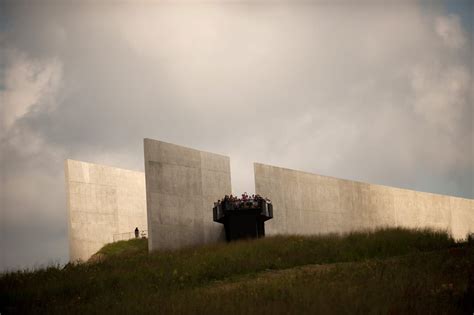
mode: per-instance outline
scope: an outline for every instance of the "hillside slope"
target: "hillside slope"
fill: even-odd
[[[3,274],[0,278],[0,310],[1,314],[18,313],[128,313],[132,312],[214,314],[258,314],[371,313],[444,313],[455,314],[472,313],[474,297],[474,246],[468,243],[457,244],[445,234],[431,231],[413,231],[401,229],[388,229],[370,233],[355,233],[342,237],[334,235],[309,237],[289,236],[269,237],[265,239],[183,249],[178,251],[164,251],[147,254],[146,241],[140,239],[106,245],[99,253],[100,258],[88,263],[71,265],[63,269],[53,267],[32,272],[25,271]]]

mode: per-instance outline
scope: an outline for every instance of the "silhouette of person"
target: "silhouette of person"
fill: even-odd
[[[139,230],[137,226],[134,232],[135,234],[135,238],[138,238],[139,236]]]

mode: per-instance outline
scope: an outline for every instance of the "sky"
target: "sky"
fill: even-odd
[[[472,1],[268,1],[160,2],[145,1],[123,2],[68,1],[1,2],[0,11],[0,271],[67,263],[68,251],[64,164],[67,158],[143,171],[143,138],[151,138],[230,156],[233,193],[254,192],[253,161],[348,179],[474,199],[473,105],[474,101],[473,69],[474,5]]]

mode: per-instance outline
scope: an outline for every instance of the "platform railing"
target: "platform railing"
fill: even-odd
[[[135,238],[135,232],[133,231],[129,232],[119,233],[113,235],[113,242],[115,242],[132,239]],[[140,230],[139,233],[139,238],[147,238],[148,235],[147,230]]]
[[[225,223],[223,221],[224,216],[228,213],[244,211],[259,211],[260,216],[266,217],[266,220],[273,218],[273,207],[270,200],[261,198],[257,199],[253,199],[241,200],[242,199],[234,200],[227,200],[219,201],[214,203],[213,212],[213,221],[221,223]]]

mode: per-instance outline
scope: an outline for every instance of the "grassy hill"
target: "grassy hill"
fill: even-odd
[[[472,314],[474,298],[474,246],[470,243],[456,243],[444,233],[429,231],[415,231],[400,229],[386,229],[373,232],[355,233],[341,237],[336,235],[306,237],[294,236],[268,237],[264,239],[190,248],[174,251],[159,251],[148,255],[146,240],[139,239],[110,244],[101,249],[92,262],[67,266],[62,269],[55,267],[34,271],[20,271],[0,275],[0,313],[111,313],[242,314],[389,313],[395,314],[416,313]]]

